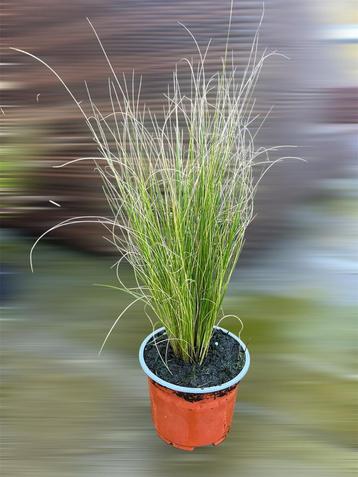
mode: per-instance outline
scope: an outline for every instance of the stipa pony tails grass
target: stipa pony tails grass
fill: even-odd
[[[59,75],[42,60],[29,53],[19,50],[40,61],[54,73],[69,93],[84,117],[100,155],[93,158],[81,158],[59,166],[83,160],[94,159],[96,169],[103,181],[103,189],[113,217],[79,217],[62,222],[43,234],[35,243],[33,248],[44,235],[61,226],[90,221],[99,222],[111,232],[111,241],[121,255],[129,261],[136,277],[137,287],[129,288],[120,279],[117,266],[118,288],[133,296],[133,304],[141,300],[154,327],[157,322],[165,327],[168,340],[175,354],[185,361],[202,363],[207,353],[214,325],[222,318],[222,304],[229,282],[243,245],[245,231],[253,217],[253,201],[258,184],[265,173],[276,161],[270,161],[269,153],[280,148],[256,148],[254,142],[262,123],[257,125],[258,117],[253,115],[255,87],[265,60],[278,52],[258,53],[259,29],[254,38],[246,69],[240,78],[233,54],[229,54],[227,41],[220,68],[213,74],[207,74],[207,59],[210,42],[204,51],[200,49],[192,33],[184,27],[192,37],[197,49],[197,60],[183,58],[174,71],[172,83],[165,97],[161,119],[140,102],[141,80],[136,81],[135,77],[119,79],[95,30],[90,22],[111,71],[108,88],[111,111],[104,114],[93,100],[90,90],[86,87],[90,112],[87,113]],[[181,64],[190,71],[190,88],[184,87],[179,73]],[[104,340],[101,351],[112,331],[128,306],[116,320]],[[259,174],[254,174],[254,166],[262,166]],[[250,133],[254,125],[256,134]],[[32,266],[32,248],[30,256]]]

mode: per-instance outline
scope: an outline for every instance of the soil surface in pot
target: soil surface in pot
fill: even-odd
[[[166,339],[167,337],[165,330],[155,336],[156,345],[153,338],[148,342],[144,350],[144,360],[151,371],[160,378],[172,384],[188,387],[200,388],[220,385],[234,378],[242,369],[245,363],[245,352],[237,341],[224,331],[215,329],[212,336],[207,356],[201,365],[193,363],[186,363],[175,356],[170,345]],[[169,372],[163,361],[166,363],[171,372]]]

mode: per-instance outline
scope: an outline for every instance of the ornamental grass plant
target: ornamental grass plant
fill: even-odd
[[[57,76],[80,110],[97,146],[98,156],[89,158],[81,158],[54,167],[61,167],[74,162],[92,159],[103,182],[103,188],[111,213],[110,217],[83,216],[65,220],[43,234],[34,245],[47,233],[59,227],[84,222],[99,222],[109,231],[111,240],[121,257],[115,265],[120,289],[130,294],[134,300],[116,319],[104,340],[101,350],[119,320],[131,305],[140,301],[153,326],[164,325],[168,342],[176,356],[185,362],[202,363],[207,353],[214,328],[225,316],[221,306],[244,242],[245,231],[254,217],[253,200],[260,180],[270,167],[280,159],[270,160],[270,153],[280,147],[255,147],[255,139],[266,116],[260,117],[254,114],[254,90],[266,58],[280,54],[272,50],[259,53],[259,32],[255,35],[245,71],[239,70],[234,52],[229,51],[229,33],[218,71],[207,74],[207,60],[210,43],[202,50],[190,31],[184,26],[196,46],[196,57],[181,59],[174,70],[171,84],[164,96],[163,113],[160,118],[140,102],[141,79],[118,76],[94,28],[90,22],[109,67],[108,92],[111,110],[104,112],[96,105],[91,91],[86,84],[88,100],[86,106],[76,98],[62,79],[47,63],[31,54],[20,50],[44,64]],[[137,287],[128,287],[120,278],[120,263],[125,258],[133,268]],[[190,72],[190,85],[183,84],[181,72],[184,67]]]

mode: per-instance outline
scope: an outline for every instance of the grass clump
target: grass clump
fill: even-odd
[[[244,234],[253,217],[253,200],[260,178],[275,161],[270,161],[268,153],[278,148],[255,148],[254,141],[261,124],[255,126],[255,135],[250,131],[258,117],[253,116],[254,99],[253,94],[264,60],[277,52],[258,53],[258,32],[254,38],[246,69],[240,75],[233,54],[228,52],[228,42],[216,73],[206,74],[207,58],[210,42],[203,52],[193,37],[197,50],[197,59],[182,59],[174,70],[172,83],[165,95],[163,110],[164,115],[161,120],[140,102],[141,81],[137,84],[133,75],[130,81],[124,76],[119,79],[94,29],[112,74],[108,81],[108,89],[111,111],[106,115],[96,105],[87,86],[90,113],[86,111],[54,70],[41,60],[61,81],[83,114],[99,151],[99,157],[92,158],[103,181],[103,188],[113,217],[80,217],[62,222],[50,230],[64,225],[92,221],[101,222],[111,233],[111,240],[123,258],[127,259],[133,268],[137,283],[137,287],[128,287],[121,281],[118,271],[120,259],[117,264],[117,274],[121,288],[133,296],[133,304],[141,300],[145,305],[145,312],[155,326],[158,322],[164,326],[174,354],[185,362],[202,363],[207,353],[214,326],[223,317],[222,304],[232,274],[244,242]],[[190,71],[190,86],[183,85],[180,73],[181,64]],[[257,175],[253,173],[254,167],[261,164],[263,168]],[[102,348],[123,312],[116,320],[105,339]]]

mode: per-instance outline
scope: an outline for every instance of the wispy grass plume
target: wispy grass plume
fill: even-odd
[[[55,71],[51,69],[69,92],[84,116],[100,154],[95,158],[96,168],[103,181],[103,189],[113,217],[81,217],[62,222],[58,226],[87,221],[101,222],[111,233],[111,240],[121,255],[127,259],[133,268],[138,287],[128,288],[121,280],[118,272],[119,287],[133,296],[133,302],[142,301],[151,320],[164,326],[173,351],[186,362],[202,362],[206,355],[214,326],[222,316],[222,304],[232,274],[244,242],[245,231],[253,217],[253,201],[256,189],[261,177],[273,163],[269,158],[269,152],[278,148],[256,148],[254,142],[258,127],[255,125],[255,135],[250,131],[258,117],[253,116],[254,90],[265,60],[277,52],[258,53],[258,32],[255,36],[245,71],[239,74],[227,44],[218,70],[213,75],[206,72],[208,48],[201,50],[189,30],[197,49],[197,59],[182,59],[174,70],[172,83],[165,95],[161,120],[140,102],[141,79],[118,77],[93,27],[111,71],[108,87],[111,110],[105,114],[96,105],[87,87],[90,110],[88,114]],[[188,68],[190,75],[190,88],[182,84],[180,68]],[[253,170],[256,164],[264,164],[260,174],[254,174]],[[105,338],[102,349],[117,321],[119,317]]]

